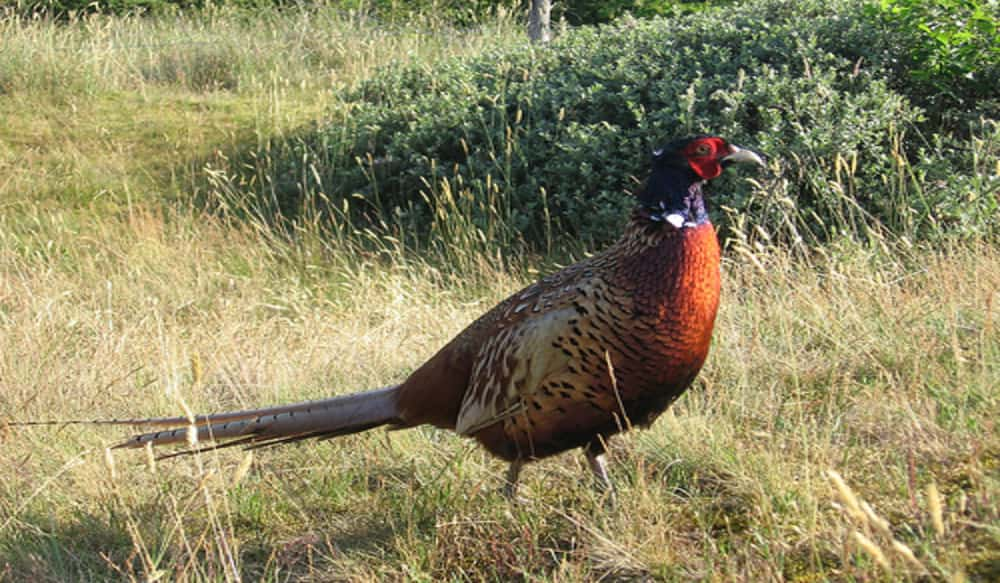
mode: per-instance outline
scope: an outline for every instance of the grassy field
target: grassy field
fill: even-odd
[[[695,387],[649,431],[632,433],[613,442],[611,471],[619,493],[614,503],[590,484],[581,455],[566,455],[531,466],[524,474],[526,503],[511,506],[499,493],[505,467],[455,435],[426,429],[362,435],[247,454],[233,450],[152,464],[142,452],[104,452],[123,432],[105,427],[12,428],[2,421],[173,415],[314,398],[397,382],[484,310],[551,266],[550,258],[467,257],[458,271],[363,233],[332,236],[306,222],[290,238],[257,221],[228,221],[198,208],[195,195],[213,196],[201,170],[206,158],[339,114],[337,94],[381,66],[406,59],[428,64],[498,43],[523,42],[517,24],[503,18],[472,31],[445,35],[431,18],[412,29],[378,26],[358,16],[293,12],[250,19],[223,12],[177,20],[99,19],[66,27],[12,20],[0,25],[0,343],[0,581],[471,580],[996,580],[1000,575],[1000,250],[989,241],[964,241],[927,248],[889,238],[839,243],[807,253],[732,241],[724,266],[724,294],[712,355]]]

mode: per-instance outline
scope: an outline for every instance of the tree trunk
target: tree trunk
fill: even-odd
[[[529,38],[534,42],[546,43],[550,41],[551,37],[550,19],[551,9],[551,0],[531,0],[531,6],[529,16],[528,30]]]

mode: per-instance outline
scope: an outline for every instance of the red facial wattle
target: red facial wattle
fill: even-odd
[[[703,180],[710,180],[719,176],[722,171],[722,167],[718,160],[713,156],[705,157],[690,158],[689,161],[692,168]]]
[[[699,177],[705,180],[710,180],[719,176],[723,170],[720,159],[729,153],[730,149],[727,143],[719,138],[709,137],[693,141],[684,148],[683,152],[691,167]]]

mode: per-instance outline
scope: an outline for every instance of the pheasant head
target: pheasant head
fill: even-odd
[[[652,171],[644,188],[638,195],[639,203],[648,214],[649,221],[664,222],[677,229],[687,226],[696,226],[708,220],[702,192],[702,185],[720,175],[724,168],[734,163],[753,163],[765,167],[764,159],[757,153],[729,143],[723,138],[712,136],[698,136],[672,141],[653,152]]]

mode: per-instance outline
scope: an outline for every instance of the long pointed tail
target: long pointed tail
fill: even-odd
[[[170,427],[163,430],[136,435],[112,447],[129,448],[185,443],[191,445],[190,449],[165,456],[170,457],[206,450],[242,445],[254,448],[313,438],[328,438],[359,432],[383,425],[398,422],[397,385],[353,394],[280,406],[189,417],[176,417],[87,421],[10,423],[10,425],[29,425],[75,423]]]

